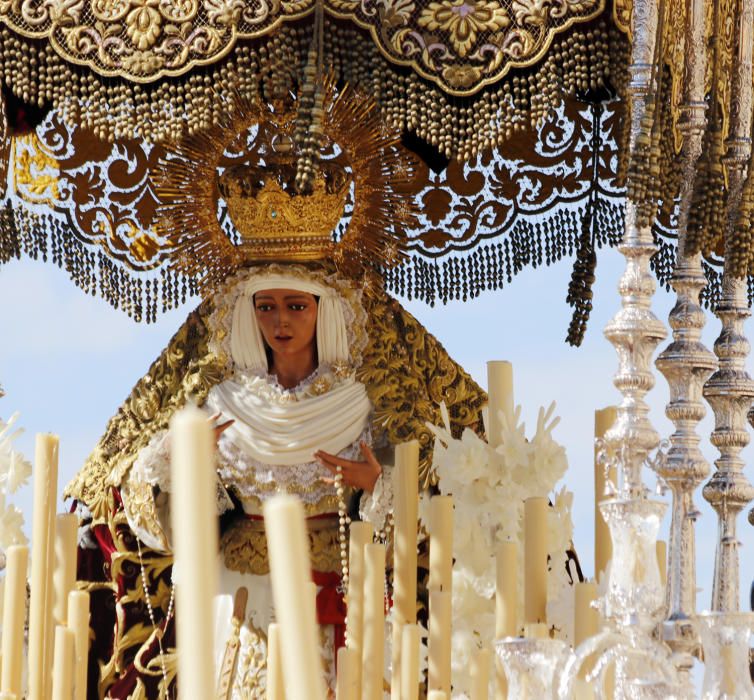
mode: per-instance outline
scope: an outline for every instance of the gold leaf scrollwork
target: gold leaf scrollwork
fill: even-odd
[[[15,192],[24,200],[36,204],[45,204],[53,206],[60,198],[58,164],[56,160],[46,153],[35,134],[30,134],[14,139],[14,164],[13,168]]]
[[[225,565],[228,569],[245,574],[262,575],[269,575],[269,566],[266,536],[258,521],[250,521],[241,519],[232,524],[222,537],[220,547]],[[312,569],[321,572],[340,572],[341,565],[339,543],[338,526],[336,522],[329,528],[310,530],[308,534],[310,546]]]

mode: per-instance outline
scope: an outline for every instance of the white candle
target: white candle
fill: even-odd
[[[471,666],[471,677],[470,700],[488,700],[491,662],[491,651],[488,649],[479,649],[472,655]]]
[[[597,463],[597,448],[595,443],[594,477],[595,499],[594,519],[595,555],[595,580],[599,579],[601,573],[605,572],[612,555],[612,543],[608,527],[599,508],[599,503],[605,498],[604,494],[606,479],[604,466]],[[595,427],[594,431],[595,439],[601,439],[614,423],[617,415],[615,406],[611,406],[595,411]],[[614,467],[608,476],[611,480],[615,480],[615,472]]]
[[[448,700],[448,694],[445,692],[437,690],[430,690],[427,696],[428,700]]]
[[[285,700],[284,682],[282,664],[280,644],[280,631],[279,624],[275,623],[271,623],[268,627],[267,670],[266,694],[267,700]]]
[[[438,496],[430,498],[430,509],[429,576],[428,589],[450,591],[452,583],[453,541],[453,501],[451,496]]]
[[[68,594],[74,589],[76,577],[77,553],[78,517],[75,513],[58,513],[55,519],[54,553],[55,563],[53,574],[53,617],[57,625],[67,625]]]
[[[591,604],[595,601],[597,594],[597,585],[593,582],[577,582],[575,588],[575,608],[574,631],[574,648],[590,637],[594,636],[598,630],[599,613]]]
[[[368,522],[352,522],[350,526],[349,561],[349,568],[346,631],[347,646],[355,652],[359,661],[356,672],[356,681],[358,690],[357,697],[361,695],[361,660],[363,632],[364,565],[364,546],[373,541],[373,526]]]
[[[544,639],[549,637],[549,630],[547,624],[543,623],[526,623],[524,627],[524,637],[535,639]]]
[[[29,700],[45,700],[49,696],[52,662],[52,640],[54,631],[52,623],[52,591],[53,549],[52,539],[58,475],[58,455],[59,443],[57,435],[39,434],[36,438],[34,478],[34,499],[32,517],[32,549],[29,636],[29,673],[28,678]]]
[[[421,627],[415,624],[403,625],[401,646],[403,663],[401,667],[400,688],[400,700],[418,700],[419,682],[419,672]],[[397,684],[399,679],[395,678],[392,684]]]
[[[3,693],[9,693],[20,696],[22,691],[21,685],[23,657],[23,643],[26,606],[26,588],[28,564],[28,547],[20,545],[13,545],[6,550],[6,572],[4,582],[2,629],[2,681],[0,687]]]
[[[337,663],[337,671],[336,700],[359,700],[357,693],[357,682],[356,670],[360,665],[360,660],[354,650],[346,647],[342,647],[338,650]]]
[[[75,590],[69,593],[67,612],[68,612],[68,627],[74,632],[75,667],[74,682],[75,700],[86,700],[89,643],[90,597],[88,592]]]
[[[587,639],[597,634],[599,623],[599,612],[590,605],[596,599],[597,587],[594,582],[578,582],[575,587],[574,636],[573,647],[577,647]],[[586,680],[586,676],[593,666],[590,659],[580,669],[574,687],[574,697],[578,700],[592,700],[594,694],[590,685]]]
[[[496,618],[495,635],[496,639],[518,635],[518,573],[519,569],[518,558],[518,543],[507,541],[499,544],[496,551]],[[504,670],[500,664],[493,665],[496,682],[496,700],[505,700],[508,694],[507,689],[507,681]]]
[[[394,484],[394,578],[392,623],[392,673],[396,679],[400,679],[402,658],[401,647],[403,625],[415,623],[416,617],[418,500],[418,478],[419,444],[416,440],[400,444],[396,448],[396,462],[393,474]],[[397,682],[391,685],[391,700],[400,700],[400,688]]]
[[[505,361],[487,361],[488,383],[488,423],[487,430],[488,444],[494,448],[500,446],[502,426],[500,418],[500,412],[504,413],[510,423],[513,417],[514,409],[513,378],[512,363]]]
[[[308,539],[303,506],[294,496],[278,495],[264,503],[264,517],[276,614],[280,627],[280,648],[286,652],[282,655],[286,692],[293,698],[310,698],[314,700],[325,700],[325,688],[319,650],[319,638],[314,601],[311,591],[311,568]]]
[[[497,639],[512,636],[516,636],[518,628],[517,617],[517,607],[518,547],[517,543],[508,541],[499,544],[496,553],[496,620],[495,635]]]
[[[720,686],[721,694],[717,697],[726,698],[733,698],[737,693],[737,685],[736,680],[739,675],[734,651],[736,650],[732,643],[726,643],[721,646],[720,651],[720,655],[722,663],[722,676]]]
[[[399,444],[396,448],[396,465],[394,471],[394,527],[395,537],[394,560],[395,583],[394,590],[394,611],[404,623],[414,623],[416,618],[417,534],[418,508],[418,477],[419,443],[415,441]]]
[[[452,617],[452,595],[450,591],[429,590],[429,633],[428,656],[428,689],[433,690],[440,690],[450,694],[451,684],[451,667]]]
[[[362,656],[362,700],[383,700],[384,634],[384,587],[385,565],[385,547],[381,544],[367,544],[364,549],[365,571],[364,600],[364,630]]]
[[[178,578],[176,586],[176,608],[182,611],[176,622],[178,660],[179,696],[184,700],[215,697],[215,669],[210,660],[214,658],[213,629],[213,603],[216,592],[218,533],[217,512],[215,502],[214,438],[206,414],[193,406],[176,413],[171,422],[171,467],[172,489],[171,515],[176,571]]]
[[[58,625],[55,629],[54,644],[54,655],[52,689],[52,700],[72,700],[74,687],[74,669],[75,641],[73,631],[63,626]]]
[[[658,540],[656,543],[656,553],[660,577],[660,581],[663,587],[667,585],[667,543],[663,540]]]
[[[525,549],[524,553],[525,575],[524,601],[525,615],[524,619],[526,623],[546,622],[547,584],[547,519],[548,499],[541,497],[534,497],[525,500],[525,520],[524,527]]]

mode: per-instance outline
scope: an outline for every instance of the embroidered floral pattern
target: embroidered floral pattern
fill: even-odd
[[[496,2],[483,0],[475,2],[468,0],[445,0],[441,2],[431,2],[429,6],[424,9],[418,21],[419,25],[431,31],[439,30],[447,32],[454,49],[461,58],[465,57],[476,41],[478,32],[486,30],[498,30],[509,25],[510,21],[502,7]]]
[[[28,37],[49,38],[53,47],[63,58],[77,64],[84,64],[105,75],[115,75],[146,82],[168,75],[181,75],[196,65],[205,65],[225,57],[238,39],[256,38],[268,34],[282,21],[292,21],[304,17],[314,7],[314,0],[183,0],[54,0],[43,2],[0,1],[0,21]],[[605,10],[604,0],[386,0],[324,0],[329,14],[354,21],[369,30],[372,37],[388,60],[410,67],[451,94],[465,95],[501,78],[513,67],[534,64],[546,53],[554,36],[576,23],[591,20]]]
[[[133,7],[126,17],[127,34],[137,48],[142,51],[154,45],[161,32],[161,13],[156,9],[158,5],[158,0],[134,0]]]

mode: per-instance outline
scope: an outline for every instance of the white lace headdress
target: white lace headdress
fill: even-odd
[[[228,356],[238,369],[264,373],[268,370],[264,341],[254,313],[253,298],[256,292],[273,289],[288,289],[309,293],[319,298],[316,329],[317,352],[320,366],[358,365],[365,342],[364,323],[366,316],[360,302],[360,293],[344,281],[298,266],[269,265],[245,270],[237,274],[228,286],[210,323],[213,328],[212,350]],[[226,333],[216,332],[223,326]]]

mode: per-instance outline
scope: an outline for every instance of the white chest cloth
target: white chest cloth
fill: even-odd
[[[362,433],[367,425],[371,405],[364,385],[352,378],[340,382],[324,394],[312,396],[297,396],[269,383],[267,377],[245,376],[225,381],[211,389],[205,404],[212,413],[222,413],[222,420],[235,420],[223,435],[239,449],[258,462],[273,465],[294,465],[311,462],[316,451],[321,450],[336,454],[352,444]]]

